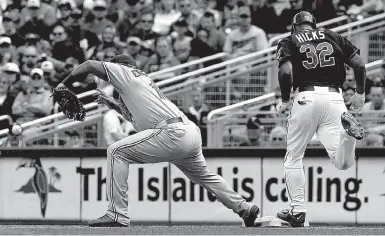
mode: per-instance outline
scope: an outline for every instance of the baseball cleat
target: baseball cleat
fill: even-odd
[[[343,127],[348,135],[353,137],[358,140],[359,140],[363,139],[364,135],[364,129],[360,123],[353,117],[353,115],[347,112],[344,112],[341,116],[341,122]]]
[[[259,207],[255,205],[251,205],[253,206],[251,207],[249,215],[245,218],[243,218],[245,228],[246,227],[254,227],[254,223],[257,218],[260,211]]]
[[[298,213],[294,215],[295,214],[291,211],[287,209],[286,209],[278,212],[277,215],[278,218],[289,223],[291,227],[304,227],[305,225],[305,221],[306,213],[304,212]]]
[[[124,225],[115,221],[112,219],[106,214],[103,216],[98,218],[98,219],[90,221],[89,223],[89,227],[126,227],[129,225]]]

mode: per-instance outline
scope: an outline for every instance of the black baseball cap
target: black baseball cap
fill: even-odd
[[[187,21],[183,18],[178,19],[175,23],[175,26],[185,27],[189,26],[188,25]]]

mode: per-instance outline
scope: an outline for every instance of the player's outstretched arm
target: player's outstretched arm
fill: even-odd
[[[353,55],[347,64],[353,69],[356,82],[356,92],[346,104],[352,106],[353,110],[357,111],[360,113],[365,101],[365,93],[366,71],[365,64],[362,58],[357,54]]]
[[[68,87],[68,86],[77,81],[83,81],[87,78],[85,77],[89,74],[92,74],[108,82],[107,78],[107,74],[103,66],[102,62],[93,60],[88,60],[83,63],[77,67],[63,80],[62,84],[63,84]]]
[[[280,64],[278,74],[278,78],[281,90],[282,96],[282,100],[285,101],[289,101],[290,99],[290,95],[292,88],[293,84],[292,79],[292,64],[290,60],[288,60]]]
[[[292,64],[289,59],[284,62],[280,63],[279,67],[278,76],[282,97],[282,101],[277,105],[276,110],[277,108],[277,113],[284,113],[289,106],[290,104],[290,95],[292,88],[293,84],[292,79]]]

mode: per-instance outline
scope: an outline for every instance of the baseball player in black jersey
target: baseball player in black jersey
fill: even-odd
[[[346,76],[344,63],[353,68],[357,86],[355,95],[347,103],[353,110],[360,111],[364,103],[365,73],[366,75],[365,65],[359,54],[359,50],[345,38],[333,31],[316,29],[316,20],[309,12],[303,11],[294,16],[292,30],[292,34],[279,42],[277,52],[277,59],[279,63],[279,81],[282,94],[282,101],[277,106],[278,113],[282,113],[289,108],[290,95],[292,88],[295,93],[290,113],[287,119],[287,150],[284,160],[284,172],[288,194],[290,198],[290,209],[278,212],[277,217],[288,222],[294,227],[304,227],[306,212],[304,197],[305,178],[302,161],[306,147],[315,133],[327,151],[333,165],[338,169],[345,170],[349,168],[354,164],[356,139],[359,140],[363,138],[364,132],[363,128],[347,110],[341,92],[341,88]]]

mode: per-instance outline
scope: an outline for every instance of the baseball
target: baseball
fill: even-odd
[[[13,125],[12,128],[12,133],[15,135],[20,135],[22,132],[23,131],[21,126],[19,125]]]

